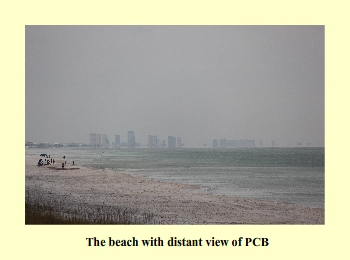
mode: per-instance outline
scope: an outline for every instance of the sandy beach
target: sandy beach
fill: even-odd
[[[189,185],[152,180],[123,173],[117,173],[112,171],[91,169],[77,165],[67,165],[65,170],[60,169],[62,161],[56,160],[55,167],[50,166],[37,167],[38,156],[26,155],[25,170],[25,185],[27,191],[34,190],[44,196],[48,195],[66,199],[70,203],[75,204],[113,206],[123,207],[139,213],[149,212],[158,218],[162,224],[324,224],[324,209],[316,209],[293,205],[231,197],[201,193],[198,187]]]

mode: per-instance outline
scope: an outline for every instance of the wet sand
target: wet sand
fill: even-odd
[[[37,167],[38,156],[27,155],[25,164],[26,190],[37,189],[42,195],[51,194],[68,197],[71,203],[124,207],[140,213],[149,212],[155,215],[165,224],[324,224],[324,209],[316,209],[293,205],[216,195],[201,193],[199,187],[183,184],[152,180],[141,177],[134,177],[128,174],[118,173],[112,171],[91,169],[77,165],[67,165],[66,169],[72,170],[60,170],[62,161],[56,159],[55,166]]]

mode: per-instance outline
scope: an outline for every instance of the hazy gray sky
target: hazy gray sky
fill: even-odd
[[[204,142],[210,145],[214,138],[263,140],[265,144],[273,140],[283,145],[309,142],[316,146],[324,143],[324,26],[26,26],[26,112],[26,140],[36,142],[78,142],[89,143],[89,133],[94,132],[108,135],[109,141],[114,141],[114,134],[120,134],[122,141],[126,141],[128,130],[135,131],[136,141],[146,145],[148,135],[158,135],[159,139],[166,140],[169,135],[181,137],[186,147],[200,147]]]

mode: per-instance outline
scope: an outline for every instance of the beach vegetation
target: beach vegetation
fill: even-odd
[[[64,224],[62,225],[71,224],[82,224],[89,225],[114,224],[123,225],[127,224],[131,225],[158,224],[162,222],[151,213],[147,212],[140,213],[135,210],[116,206],[106,206],[70,203],[72,202],[66,197],[55,196],[39,195],[28,190],[27,189],[25,199],[25,224],[43,225]]]

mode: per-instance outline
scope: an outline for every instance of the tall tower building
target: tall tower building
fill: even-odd
[[[102,148],[107,148],[108,144],[108,139],[106,134],[102,134],[100,135],[101,139],[100,146]]]
[[[176,146],[176,137],[170,136],[168,136],[168,148],[175,148]]]
[[[117,135],[116,133],[115,138],[115,148],[119,149],[121,144],[120,143],[120,135]]]
[[[135,135],[133,131],[128,131],[128,148],[131,149],[135,149],[136,144],[135,139]]]
[[[218,148],[218,140],[216,139],[214,139],[212,145],[213,148]]]
[[[89,141],[90,147],[95,148],[100,148],[101,146],[101,134],[94,133],[90,133],[89,136]]]
[[[157,148],[158,146],[158,144],[157,141],[158,143],[157,136],[158,135],[154,136],[149,135],[148,138],[148,148]]]

